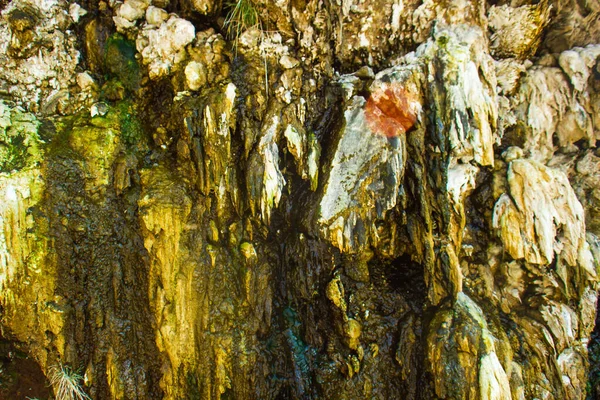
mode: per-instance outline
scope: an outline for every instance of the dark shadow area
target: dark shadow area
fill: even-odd
[[[84,390],[94,398],[108,398],[110,392],[106,366],[111,364],[106,355],[108,347],[117,354],[115,363],[136,366],[122,373],[129,380],[123,390],[126,398],[158,399],[164,396],[158,384],[161,376],[159,353],[154,340],[153,322],[148,303],[148,261],[140,231],[137,209],[139,190],[136,179],[131,179],[130,187],[124,187],[119,196],[116,192],[112,172],[107,172],[110,180],[108,185],[95,185],[94,181],[99,173],[89,155],[72,144],[75,136],[97,129],[84,114],[60,120],[60,129],[45,128],[52,139],[48,145],[43,171],[46,184],[41,209],[49,224],[49,235],[52,239],[51,252],[56,255],[57,269],[57,281],[56,294],[67,313],[65,317],[64,338],[74,351],[64,355],[60,361],[79,371],[91,363],[94,367],[93,384]],[[127,142],[125,122],[120,120],[122,141]],[[135,153],[136,148],[132,145],[123,150]],[[18,399],[25,397],[8,397]]]
[[[596,323],[589,342],[588,347],[589,372],[588,376],[587,395],[586,400],[596,400],[600,399],[600,315],[597,309],[596,318]]]
[[[422,311],[427,291],[424,279],[424,267],[420,264],[411,260],[410,254],[405,254],[388,263],[383,263],[379,262],[371,264],[369,269],[374,281],[377,286],[386,286],[397,293],[399,293],[411,307],[414,312],[419,313]]]
[[[51,393],[50,385],[37,362],[31,358],[27,353],[19,349],[18,345],[0,336],[0,399],[22,399],[31,398],[46,399],[50,397]]]

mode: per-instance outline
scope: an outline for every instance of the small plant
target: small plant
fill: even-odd
[[[262,26],[256,6],[252,0],[236,0],[228,3],[227,6],[230,9],[224,23],[229,39],[234,40],[234,47],[237,49],[238,40],[242,33],[251,28],[257,27],[262,33]]]
[[[242,33],[252,28],[257,28],[260,32],[261,36],[260,41],[264,40],[265,31],[262,24],[256,5],[253,0],[234,0],[227,3],[229,11],[224,22],[224,28],[226,28],[228,38],[233,41],[233,47],[237,55],[237,50],[239,39]],[[268,68],[267,57],[263,50],[261,50],[265,71],[265,93],[268,100]]]
[[[83,378],[80,374],[68,367],[59,362],[59,364],[50,368],[50,381],[56,391],[56,400],[92,400],[84,391],[80,383]]]

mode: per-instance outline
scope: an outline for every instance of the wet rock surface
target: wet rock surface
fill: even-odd
[[[134,0],[69,3],[62,1],[15,0],[0,3],[0,198],[0,325],[8,350],[0,352],[2,364],[50,378],[62,364],[79,373],[71,379],[93,399],[313,399],[322,398],[483,399],[583,399],[598,396],[598,338],[589,341],[595,326],[600,252],[599,154],[600,66],[599,8],[593,2],[423,1],[370,2],[166,1]],[[14,381],[0,381],[0,393],[20,393]]]

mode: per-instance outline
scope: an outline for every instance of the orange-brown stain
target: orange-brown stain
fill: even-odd
[[[408,91],[401,85],[392,83],[387,85],[379,90],[373,92],[368,99],[365,108],[365,114],[367,123],[369,128],[372,132],[384,135],[389,138],[398,136],[405,133],[414,126],[417,120],[417,116],[420,106],[417,95]]]

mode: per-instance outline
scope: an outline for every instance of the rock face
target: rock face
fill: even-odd
[[[595,148],[600,135],[600,9],[593,2],[403,1],[325,3],[318,1],[144,1],[81,2],[14,0],[0,4],[0,134],[0,339],[20,354],[0,348],[3,367],[10,368],[18,357],[32,359],[49,379],[60,365],[81,373],[70,379],[94,399],[364,399],[584,399],[600,395],[597,348],[589,341],[595,324],[600,254],[600,152]],[[20,389],[0,382],[0,393],[16,399]]]

